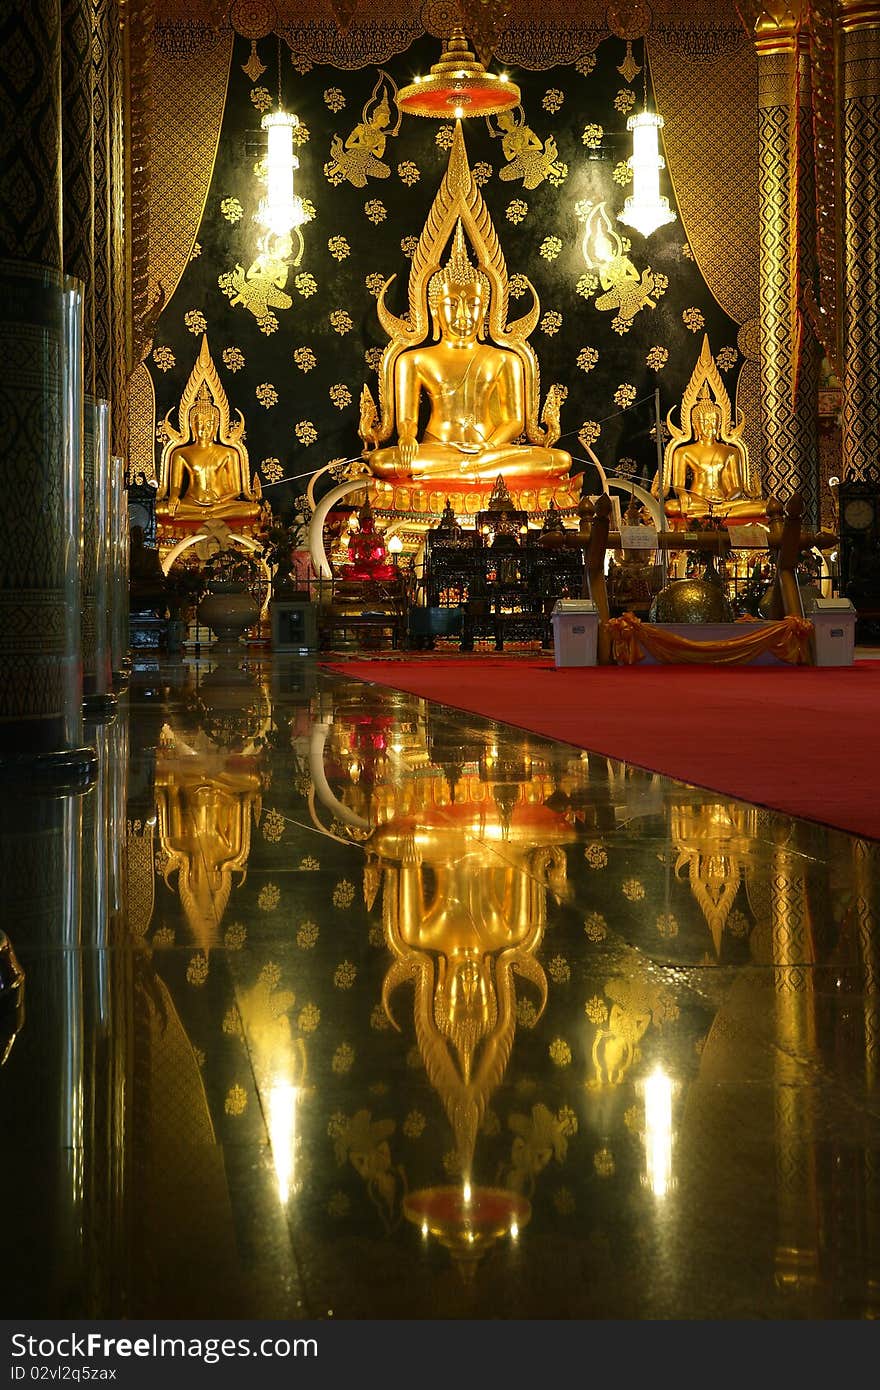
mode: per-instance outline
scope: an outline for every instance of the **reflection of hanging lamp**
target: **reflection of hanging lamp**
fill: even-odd
[[[646,238],[658,228],[676,220],[676,213],[670,208],[668,198],[659,193],[659,173],[665,166],[665,161],[658,148],[658,131],[664,126],[664,120],[658,113],[649,111],[647,103],[647,52],[643,57],[644,109],[628,118],[627,129],[633,136],[633,153],[627,162],[633,174],[633,194],[626,198],[623,210],[618,215],[619,220],[639,231]]]
[[[487,72],[468,46],[468,41],[462,28],[456,25],[444,43],[440,60],[432,65],[428,76],[416,77],[413,82],[400,90],[397,100],[399,109],[408,114],[444,119],[491,115],[516,106],[520,103],[520,90],[506,75]]]
[[[278,38],[278,109],[263,116],[261,126],[267,133],[267,156],[266,160],[267,182],[266,196],[260,202],[256,218],[272,235],[283,236],[308,220],[302,201],[296,194],[294,188],[294,171],[299,168],[299,162],[293,151],[293,132],[299,125],[298,117],[283,110],[281,91],[281,42]]]

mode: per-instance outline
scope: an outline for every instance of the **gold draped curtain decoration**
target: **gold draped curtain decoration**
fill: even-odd
[[[742,635],[716,641],[697,641],[671,633],[651,624],[644,623],[631,612],[609,621],[608,626],[615,661],[620,665],[635,665],[649,655],[659,662],[682,664],[744,664],[767,652],[786,664],[798,665],[811,663],[811,643],[813,623],[794,617],[788,617],[778,622],[744,622]]]

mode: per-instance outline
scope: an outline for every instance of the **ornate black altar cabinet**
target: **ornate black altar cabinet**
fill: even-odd
[[[543,543],[548,531],[558,524],[552,506],[542,529],[528,526],[528,512],[516,508],[503,479],[499,478],[485,510],[476,514],[473,527],[461,526],[448,504],[438,525],[426,535],[423,584],[427,621],[420,625],[418,609],[413,612],[413,632],[430,643],[434,637],[455,635],[462,649],[486,648],[500,651],[511,645],[551,645],[550,612],[557,598],[575,598],[581,594],[583,579],[583,554],[580,550],[551,548]]]

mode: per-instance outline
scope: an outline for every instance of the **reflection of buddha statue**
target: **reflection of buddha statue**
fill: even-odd
[[[565,494],[570,484],[571,455],[554,447],[560,433],[561,388],[552,385],[540,410],[538,362],[528,340],[541,314],[536,295],[531,309],[518,320],[508,323],[508,279],[502,251],[480,192],[472,176],[458,124],[445,176],[414,253],[409,281],[409,311],[404,319],[394,314],[385,304],[386,284],[378,301],[379,320],[390,338],[380,366],[380,412],[364,388],[360,427],[367,460],[376,478],[397,483],[427,484],[437,480],[454,484],[456,492],[492,485],[500,474],[516,488],[558,488]],[[419,436],[419,413],[425,400],[430,408],[427,424]],[[444,266],[441,258],[451,241],[451,250]],[[473,249],[476,265],[469,258],[468,241]]]
[[[260,512],[260,486],[258,478],[251,481],[247,453],[242,441],[244,422],[240,414],[237,423],[230,425],[228,403],[207,348],[207,340],[204,336],[199,358],[182,397],[178,413],[181,429],[175,430],[166,416],[169,439],[163,451],[160,467],[157,515],[166,519],[196,519],[202,523],[210,518],[233,517],[243,521],[254,520]]]
[[[701,355],[682,400],[681,411],[682,429],[668,420],[672,437],[664,454],[664,482],[676,496],[666,498],[664,505],[668,517],[701,518],[713,512],[722,520],[757,521],[766,516],[764,500],[751,494],[749,481],[747,448],[741,438],[742,420],[732,426],[730,402],[709,349],[708,339],[704,338]]]
[[[574,836],[570,826],[548,808],[519,801],[508,815],[492,797],[480,802],[463,801],[394,818],[375,831],[370,844],[385,867],[383,918],[387,941],[396,958],[385,978],[383,997],[388,1012],[393,991],[406,980],[414,980],[416,1034],[429,1078],[440,1094],[453,1127],[461,1171],[470,1171],[477,1130],[492,1092],[501,1081],[513,1042],[516,1019],[515,974],[538,988],[540,1011],[546,999],[546,978],[535,956],[544,934],[548,890],[560,899],[566,891],[566,860],[562,845]]]
[[[205,950],[215,944],[236,874],[245,879],[250,850],[252,817],[259,819],[261,784],[254,758],[228,757],[216,750],[195,752],[182,746],[161,755],[157,763],[156,782],[159,842],[165,857],[163,875],[167,884],[173,871],[178,870],[178,892],[194,941]]]
[[[716,956],[720,957],[723,932],[740,889],[743,873],[751,858],[751,851],[756,833],[754,810],[734,802],[703,800],[696,804],[686,800],[671,807],[670,818],[671,835],[678,852],[675,870],[677,878],[687,872],[692,894],[699,905],[712,935]]]

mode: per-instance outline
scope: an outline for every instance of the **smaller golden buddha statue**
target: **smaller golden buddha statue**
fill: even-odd
[[[667,419],[672,437],[664,453],[664,509],[669,518],[703,518],[711,514],[723,522],[757,522],[766,518],[766,502],[752,493],[749,478],[747,447],[741,437],[743,422],[740,416],[735,426],[731,420],[731,405],[705,336],[700,358],[683,397],[680,414],[682,428],[674,425],[671,411]],[[669,486],[675,496],[665,496]],[[654,493],[660,489],[655,480]]]
[[[237,422],[231,424],[228,402],[208,350],[207,339],[204,335],[199,358],[186,386],[178,409],[179,429],[171,425],[169,412],[165,422],[169,438],[162,452],[156,512],[159,518],[166,520],[196,520],[201,523],[218,518],[233,518],[246,523],[255,521],[262,509],[259,478],[251,479],[247,453],[243,441],[244,421],[239,411]]]

